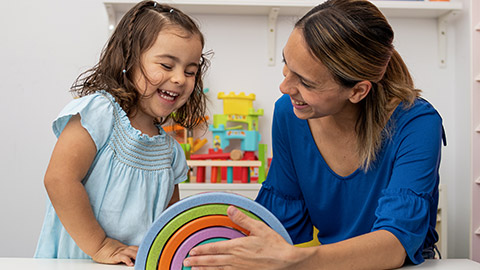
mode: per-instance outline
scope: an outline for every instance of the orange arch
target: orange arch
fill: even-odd
[[[178,248],[183,242],[184,240],[194,233],[202,229],[215,226],[228,227],[235,229],[241,232],[246,235],[249,235],[249,231],[248,231],[232,222],[227,216],[221,215],[212,215],[199,218],[185,224],[175,232],[167,242],[161,254],[158,266],[158,270],[170,269],[171,262],[175,253]]]

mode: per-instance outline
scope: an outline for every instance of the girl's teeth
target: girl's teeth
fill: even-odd
[[[174,100],[174,97],[168,95],[162,94],[160,96],[165,99],[170,100]]]
[[[179,94],[173,92],[162,90],[162,92],[174,97],[178,96]]]
[[[178,94],[173,92],[162,90],[160,90],[160,96],[165,99],[169,100],[173,100],[178,96],[180,95]]]

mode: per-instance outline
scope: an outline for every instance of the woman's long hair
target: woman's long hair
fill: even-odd
[[[301,30],[308,46],[314,56],[323,63],[341,85],[351,88],[358,82],[366,80],[372,82],[372,88],[369,93],[360,103],[360,114],[356,122],[357,148],[362,167],[366,172],[375,160],[384,140],[389,137],[390,129],[386,126],[392,110],[402,101],[405,106],[411,106],[421,91],[415,88],[410,74],[404,62],[392,44],[394,36],[393,30],[382,13],[371,2],[364,0],[329,0],[312,9],[296,23],[295,27]]]

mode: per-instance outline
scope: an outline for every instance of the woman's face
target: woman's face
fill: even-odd
[[[289,38],[283,51],[284,63],[283,74],[285,78],[279,87],[281,92],[290,96],[294,111],[297,117],[301,119],[312,119],[341,113],[350,102],[348,100],[351,93],[350,89],[344,88],[335,81],[332,74],[327,69],[309,50],[300,29],[294,29]]]

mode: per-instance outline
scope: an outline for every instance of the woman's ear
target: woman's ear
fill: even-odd
[[[352,93],[350,97],[349,98],[350,102],[354,103],[358,103],[365,98],[370,91],[372,87],[372,85],[370,81],[365,80],[357,83],[352,89]]]

